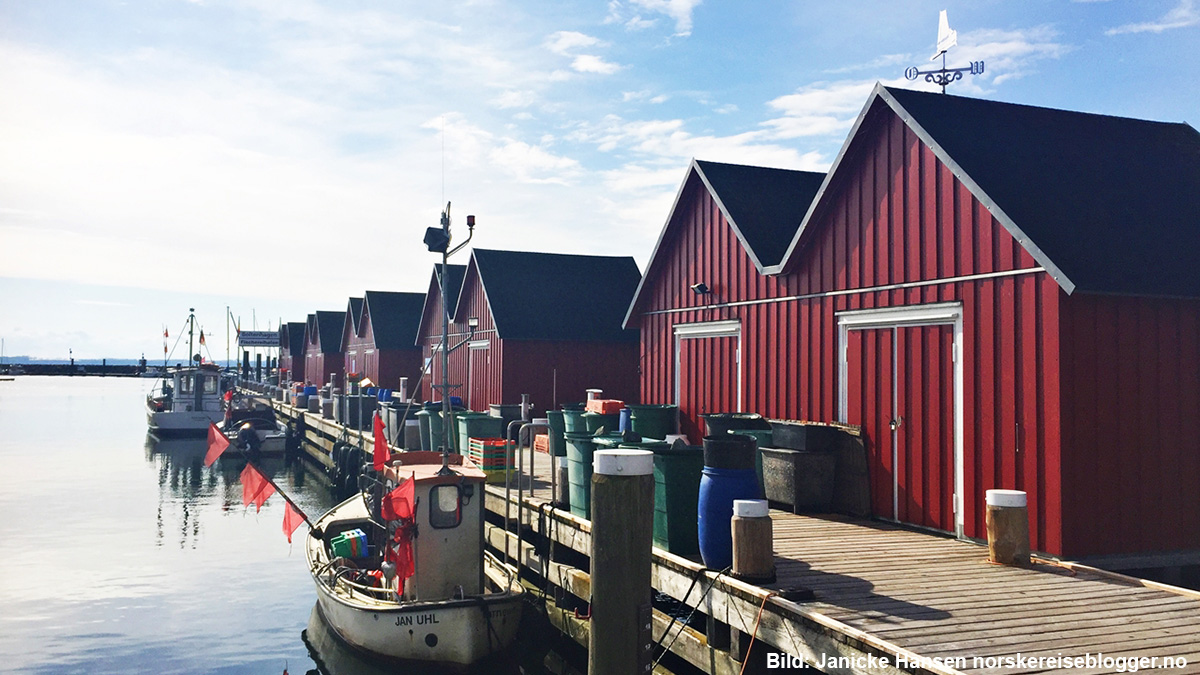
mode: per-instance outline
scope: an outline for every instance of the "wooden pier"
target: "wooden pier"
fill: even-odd
[[[655,609],[653,637],[677,657],[708,674],[731,675],[770,667],[799,669],[800,661],[834,674],[933,673],[1107,673],[1164,668],[1171,673],[1200,673],[1200,593],[1123,576],[1072,563],[1041,560],[1028,569],[989,564],[985,546],[883,523],[836,516],[804,516],[772,509],[777,582],[757,587],[703,568],[702,564],[654,548],[651,580],[655,589],[708,617],[703,631]],[[547,591],[546,615],[558,629],[586,647],[588,623],[575,609],[586,606],[591,593],[586,566],[592,524],[550,505],[549,458],[534,452],[533,475],[524,479],[520,503],[516,484],[506,498],[504,486],[487,486],[485,507],[493,516],[484,535],[489,545],[522,567],[534,587]],[[340,424],[277,402],[276,410],[294,426],[303,418],[307,453],[327,465],[329,450],[342,433]],[[367,448],[371,433],[361,432]],[[554,603],[567,595],[573,602]]]

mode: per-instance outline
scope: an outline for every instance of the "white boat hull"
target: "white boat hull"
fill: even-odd
[[[508,647],[515,639],[521,612],[522,595],[497,595],[489,600],[468,599],[425,603],[421,602],[402,603],[393,609],[369,609],[330,592],[325,585],[318,583],[318,604],[328,626],[347,644],[372,655],[402,662],[418,662],[435,663],[441,666],[464,669]]]
[[[223,411],[156,411],[147,409],[147,420],[149,428],[158,435],[182,435],[186,434],[199,435],[205,434],[210,425],[223,420]]]

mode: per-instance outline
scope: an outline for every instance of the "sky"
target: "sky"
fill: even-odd
[[[160,358],[165,326],[174,341],[193,307],[215,358],[224,358],[227,315],[262,331],[325,309],[340,310],[365,290],[425,291],[435,259],[420,241],[449,201],[456,243],[465,237],[465,215],[478,218],[473,247],[633,256],[644,270],[691,158],[824,172],[831,165],[874,84],[922,88],[902,76],[906,66],[930,67],[942,8],[959,37],[948,66],[985,60],[985,72],[951,85],[951,93],[995,100],[1197,125],[1200,102],[1200,8],[1195,0],[754,1],[678,0],[435,1],[309,0],[0,0],[0,333],[4,354],[57,358]]]

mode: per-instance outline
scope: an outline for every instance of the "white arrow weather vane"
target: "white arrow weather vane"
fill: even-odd
[[[957,31],[950,29],[946,10],[941,10],[939,17],[939,26],[935,53],[930,60],[935,60],[940,56],[942,60],[942,68],[938,70],[920,71],[914,65],[905,70],[905,77],[910,80],[915,80],[923,74],[925,81],[934,83],[941,86],[943,94],[947,85],[961,79],[964,72],[968,72],[974,75],[982,74],[984,70],[984,61],[978,61],[970,62],[969,66],[950,69],[946,68],[946,52],[952,47],[957,46]]]

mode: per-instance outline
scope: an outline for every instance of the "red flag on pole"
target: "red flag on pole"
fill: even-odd
[[[221,431],[211,421],[208,431],[208,448],[204,460],[204,466],[211,466],[221,455],[229,445],[229,441]]]
[[[299,525],[305,521],[304,515],[297,510],[290,502],[286,502],[286,506],[282,524],[282,529],[287,537],[289,543],[292,543],[292,535]]]
[[[165,326],[164,328],[164,338],[168,338],[169,337],[168,330]]]
[[[261,511],[262,506],[275,491],[274,487],[253,465],[248,463],[240,475],[243,486],[243,504],[247,507],[253,502],[256,506],[257,511]]]
[[[390,459],[390,452],[384,430],[383,422],[377,410],[374,415],[373,426],[374,443],[373,464],[375,471],[382,471],[388,459]]]

